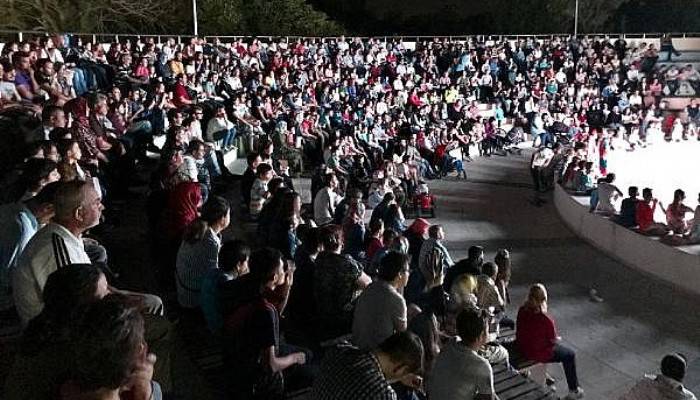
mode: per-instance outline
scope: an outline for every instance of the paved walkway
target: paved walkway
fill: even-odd
[[[517,308],[525,299],[529,285],[535,282],[543,282],[549,288],[550,308],[565,342],[577,351],[579,377],[588,399],[615,400],[642,375],[656,371],[663,355],[668,352],[679,351],[689,357],[690,367],[686,380],[687,387],[700,393],[700,314],[694,312],[698,299],[678,292],[669,286],[647,277],[613,260],[574,235],[564,226],[551,202],[540,208],[531,205],[532,190],[528,188],[529,178],[527,167],[529,155],[518,156],[485,158],[466,165],[471,182],[449,180],[432,182],[430,186],[439,199],[438,223],[443,224],[448,240],[447,245],[455,259],[464,257],[468,246],[475,244],[484,246],[490,260],[498,248],[504,247],[511,250],[513,261],[513,277],[511,314],[517,313]],[[553,364],[548,371],[558,379],[557,385],[562,394],[567,390],[561,367]],[[596,287],[605,302],[596,304],[588,299],[589,287]]]

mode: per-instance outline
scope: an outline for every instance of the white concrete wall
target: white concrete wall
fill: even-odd
[[[693,294],[700,294],[700,256],[691,251],[666,245],[656,239],[644,236],[621,226],[599,215],[589,213],[587,206],[578,201],[557,185],[554,195],[554,204],[562,219],[569,228],[579,236],[612,257],[631,267],[658,278]]]

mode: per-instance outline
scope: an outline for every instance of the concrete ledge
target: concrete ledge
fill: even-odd
[[[612,257],[631,267],[696,295],[700,294],[700,257],[697,253],[697,246],[686,246],[682,248],[673,247],[662,243],[657,239],[641,235],[629,229],[623,227],[599,215],[589,213],[588,206],[569,194],[557,184],[554,194],[554,204],[561,218],[570,229],[579,236]]]

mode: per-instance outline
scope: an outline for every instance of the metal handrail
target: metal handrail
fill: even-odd
[[[392,40],[399,39],[406,41],[417,41],[435,39],[466,40],[476,37],[484,38],[488,40],[514,40],[530,38],[540,39],[548,39],[571,36],[571,33],[555,33],[551,34],[485,34],[463,35],[391,35],[361,36],[345,35],[349,38],[371,39],[369,38],[379,39],[385,42]],[[159,44],[165,39],[174,38],[178,43],[182,43],[183,39],[190,39],[198,36],[185,34],[158,34],[108,33],[64,32],[59,35],[68,35],[92,38],[93,43],[97,42],[98,37],[113,38],[116,42],[123,38],[155,38]],[[291,40],[324,39],[339,38],[339,36],[328,36],[324,37],[316,36],[282,35],[201,35],[200,38],[211,39],[232,40],[256,38],[263,40],[272,41],[273,38],[285,38],[288,42]],[[624,33],[608,32],[606,33],[582,33],[578,36],[593,37],[617,37],[621,36],[626,39],[656,39],[668,33]],[[19,41],[23,41],[25,35],[48,36],[55,34],[39,30],[0,30],[0,35],[16,35]],[[671,38],[700,38],[700,32],[670,32]]]

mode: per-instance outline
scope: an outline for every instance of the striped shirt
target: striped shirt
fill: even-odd
[[[343,346],[333,350],[322,362],[320,373],[314,384],[311,395],[309,400],[397,400],[397,395],[387,380],[376,357],[373,353],[360,350],[350,346]]]
[[[218,256],[221,245],[221,238],[209,227],[204,234],[201,240],[193,243],[183,241],[177,254],[176,267],[177,294],[179,304],[184,307],[191,308],[199,307],[200,303],[202,283],[204,277],[209,270],[218,268]]]
[[[26,325],[28,321],[40,313],[43,307],[42,292],[48,276],[57,269],[74,263],[91,263],[90,259],[85,251],[82,239],[75,236],[63,226],[55,223],[50,223],[38,231],[36,235],[30,240],[19,258],[16,269],[12,272],[12,285],[15,304],[22,323]]]

